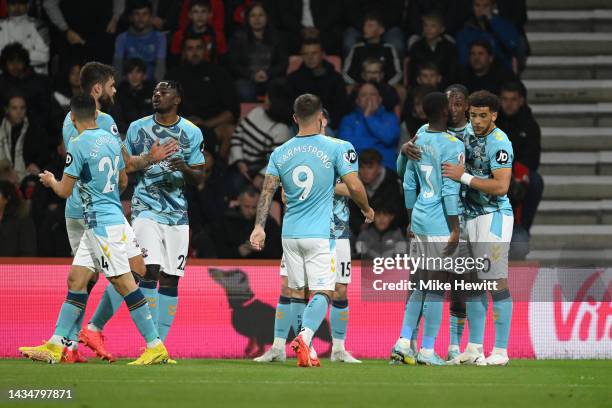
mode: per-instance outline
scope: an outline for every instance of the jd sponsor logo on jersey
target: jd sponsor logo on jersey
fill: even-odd
[[[495,157],[496,157],[496,162],[499,164],[504,165],[502,164],[507,164],[509,161],[510,156],[509,155],[505,150],[498,150]]]
[[[344,160],[348,163],[354,164],[357,160],[357,153],[355,152],[356,151],[352,149],[344,153]]]
[[[73,159],[72,155],[69,153],[67,153],[65,164],[65,167],[71,166],[69,165],[72,163]]]

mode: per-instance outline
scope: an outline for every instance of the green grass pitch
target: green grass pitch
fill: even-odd
[[[612,361],[578,360],[569,361],[551,360],[513,360],[508,367],[458,367],[390,366],[383,360],[369,360],[360,365],[333,364],[323,358],[321,368],[303,369],[295,367],[295,359],[283,364],[259,364],[245,360],[179,360],[178,365],[134,367],[126,366],[126,359],[111,365],[98,361],[75,365],[49,365],[25,360],[0,360],[0,405],[20,407],[28,406],[123,407],[240,407],[395,407],[510,407],[515,408],[538,407],[612,407]],[[74,399],[61,402],[39,401],[19,402],[8,399],[8,389],[72,389]]]

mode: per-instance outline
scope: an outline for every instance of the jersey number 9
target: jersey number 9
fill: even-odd
[[[314,175],[311,169],[308,166],[302,165],[295,168],[292,173],[292,179],[295,185],[300,188],[304,188],[299,198],[300,201],[305,200],[311,192],[313,186],[314,180]],[[304,180],[301,179],[302,175],[306,176]]]

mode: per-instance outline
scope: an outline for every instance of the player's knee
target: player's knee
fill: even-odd
[[[146,276],[147,267],[145,266],[144,261],[141,256],[136,256],[138,257],[131,258],[129,261],[131,270],[135,276],[134,276],[137,281],[141,278]]]
[[[347,285],[337,283],[333,295],[333,300],[336,301],[346,301],[347,299]]]
[[[174,275],[169,275],[163,272],[161,272],[159,279],[160,287],[171,287],[175,288],[178,287],[179,277]]]
[[[146,265],[144,275],[144,280],[153,281],[159,281],[160,279],[160,273],[161,267],[162,266],[153,264],[151,265]]]
[[[508,290],[508,283],[507,279],[503,278],[502,279],[498,279],[494,280],[495,285],[492,285],[490,291],[493,295],[493,293],[502,292]]]

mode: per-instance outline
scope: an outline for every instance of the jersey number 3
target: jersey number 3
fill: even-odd
[[[310,193],[312,189],[314,181],[314,175],[312,170],[308,166],[302,165],[295,168],[292,173],[292,180],[298,188],[304,188],[300,195],[299,200],[301,201],[306,199]],[[301,179],[303,175],[305,175],[305,179]]]
[[[107,193],[115,191],[115,183],[113,182],[113,178],[116,179],[116,177],[112,177],[117,175],[117,170],[119,162],[119,156],[115,156],[114,161],[114,167],[110,157],[104,157],[99,161],[98,169],[100,172],[104,172],[106,167],[108,167],[107,180],[102,193]]]

